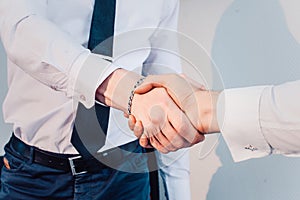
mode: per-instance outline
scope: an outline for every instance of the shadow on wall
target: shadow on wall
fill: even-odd
[[[278,0],[236,0],[229,7],[222,16],[217,28],[213,45],[212,55],[214,60],[219,68],[226,88],[264,84],[277,84],[293,80],[300,79],[300,47],[289,31],[285,19],[284,13]],[[280,200],[284,199],[293,200],[300,199],[300,194],[299,185],[300,175],[299,170],[300,162],[300,158],[289,158],[282,156],[274,155],[266,158],[249,160],[238,163],[234,163],[231,158],[229,151],[223,139],[220,139],[220,143],[217,148],[216,153],[221,158],[222,165],[214,175],[210,185],[210,189],[206,199],[211,200],[216,200],[220,199],[229,200],[251,200],[255,199],[272,200]]]
[[[11,133],[12,127],[9,125],[4,123],[3,116],[2,108],[2,104],[6,95],[7,89],[7,80],[6,59],[6,55],[3,48],[1,41],[0,42],[0,102],[1,106],[0,113],[0,155],[2,155],[4,153],[3,148],[8,139],[11,135]]]

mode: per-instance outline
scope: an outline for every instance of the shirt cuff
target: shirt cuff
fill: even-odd
[[[237,162],[245,160],[252,158],[257,158],[266,156],[271,154],[271,147],[266,141],[261,129],[259,116],[260,104],[260,99],[264,89],[267,86],[260,86],[256,87],[251,87],[239,89],[231,89],[225,90],[220,94],[217,105],[217,111],[218,123],[221,131],[233,158],[234,161]]]
[[[72,80],[70,86],[69,92],[71,93],[70,96],[72,96],[74,100],[80,102],[87,108],[91,108],[95,103],[95,94],[97,89],[106,78],[114,71],[119,68],[110,62],[106,60],[103,56],[95,54],[88,52],[82,54],[76,61],[73,66],[71,73]]]

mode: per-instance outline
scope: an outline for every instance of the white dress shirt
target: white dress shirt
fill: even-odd
[[[88,108],[94,106],[96,89],[116,68],[123,68],[127,70],[133,70],[140,67],[146,62],[157,62],[172,65],[171,59],[165,53],[156,53],[152,48],[145,48],[141,51],[134,51],[120,58],[112,64],[104,60],[99,56],[92,53],[86,48],[88,41],[93,8],[94,0],[62,0],[58,1],[38,0],[0,0],[0,29],[1,39],[7,54],[8,82],[8,91],[3,106],[4,118],[7,123],[12,123],[15,135],[28,144],[52,152],[73,154],[77,152],[70,142],[78,101]],[[153,0],[149,1],[135,0],[117,0],[116,6],[115,27],[114,36],[130,31],[145,28],[152,28],[148,35],[144,34],[141,38],[135,38],[135,41],[141,39],[139,44],[151,46],[155,29],[160,28],[176,30],[179,4],[178,0]],[[169,181],[168,185],[172,185],[170,193],[170,199],[189,199],[189,166],[180,164],[170,165],[168,171]],[[125,137],[124,131],[113,124],[115,120],[110,119],[108,138],[114,138],[114,145],[120,145],[136,139],[126,131]],[[177,184],[171,177],[175,174],[180,174],[184,184]],[[120,54],[119,42],[114,40],[114,56]],[[179,159],[175,163],[187,162],[188,154],[184,154],[183,159]],[[151,69],[142,69],[146,74]]]
[[[233,157],[234,161],[240,161],[252,158],[258,158],[272,154],[282,154],[290,156],[300,156],[300,108],[299,104],[300,100],[300,80],[296,81],[290,82],[276,86],[257,86],[246,88],[241,88],[224,90],[220,95],[218,102],[218,120],[220,129]]]

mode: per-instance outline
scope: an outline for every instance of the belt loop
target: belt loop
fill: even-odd
[[[29,158],[27,162],[28,164],[32,164],[34,161],[34,147],[30,147],[30,154]]]

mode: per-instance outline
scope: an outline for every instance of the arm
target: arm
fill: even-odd
[[[67,97],[76,99],[84,103],[87,107],[91,107],[94,103],[95,95],[95,90],[97,83],[107,77],[102,77],[104,69],[108,67],[110,63],[93,54],[92,54],[70,35],[48,19],[47,14],[47,1],[43,0],[39,1],[25,0],[4,0],[0,2],[0,35],[9,60],[17,65],[22,70],[32,77],[36,79],[43,84],[55,90],[65,93]],[[85,71],[92,81],[87,85],[81,81],[79,75],[81,71]],[[97,60],[99,67],[91,67],[85,63],[90,63],[90,59]]]
[[[219,103],[218,109],[223,107],[224,109],[224,118],[219,115],[218,120],[223,136],[230,150],[235,161],[241,161],[246,159],[266,156],[272,153],[276,154],[293,155],[300,156],[299,140],[300,120],[299,100],[300,98],[298,92],[300,88],[300,81],[296,81],[274,86],[260,86],[245,88],[241,88],[226,90],[219,96],[225,100],[224,107]],[[250,144],[252,148],[248,149]]]
[[[137,119],[143,122],[145,131],[150,135],[155,135],[152,137],[153,145],[158,148],[163,152],[172,151],[179,148],[187,147],[204,139],[202,135],[199,135],[182,111],[177,106],[172,100],[163,88],[152,89],[151,91],[141,95],[137,94],[133,98],[131,110],[132,114],[136,116]],[[107,105],[121,110],[127,113],[127,110],[129,95],[136,81],[140,76],[134,73],[122,69],[118,69],[105,80],[102,85],[98,88],[96,96]],[[186,138],[180,138],[174,142],[165,137],[166,134],[171,137],[177,138],[178,135],[184,135]],[[171,145],[166,145],[167,143]]]
[[[75,40],[73,39],[71,35],[50,21],[47,16],[47,0],[38,1],[16,0],[4,0],[0,2],[0,23],[1,27],[0,32],[3,43],[9,60],[15,63],[22,70],[45,85],[52,89],[65,93],[70,99],[77,100],[82,103],[88,108],[93,106],[95,102],[95,93],[97,98],[108,105],[114,107],[123,111],[127,110],[128,97],[133,86],[140,76],[132,72],[130,67],[125,68],[130,71],[121,69],[115,65],[103,59],[102,56],[91,53]],[[88,24],[88,16],[85,16]]]
[[[176,75],[168,75],[163,77],[150,77],[151,81],[147,82],[138,89],[137,92],[143,92],[152,87],[163,87],[167,88],[169,94],[186,113],[194,125],[200,131],[204,133],[211,133],[221,131],[235,161],[239,161],[266,156],[272,153],[276,154],[293,155],[300,156],[299,137],[300,112],[298,104],[300,97],[297,92],[300,88],[300,81],[289,82],[276,86],[259,86],[244,88],[228,89],[221,92],[203,91],[199,90],[195,85]],[[198,105],[198,109],[191,110],[190,105]],[[136,130],[136,134],[139,134]]]
[[[9,60],[16,64],[22,70],[32,77],[36,79],[41,83],[55,90],[65,93],[66,96],[82,103],[88,108],[92,107],[95,102],[95,94],[100,84],[104,88],[98,90],[96,96],[99,100],[104,101],[102,97],[108,81],[111,79],[117,83],[114,78],[119,78],[124,77],[121,83],[124,88],[116,91],[123,99],[122,103],[117,100],[112,104],[109,100],[105,100],[108,104],[124,111],[127,103],[131,88],[140,76],[125,70],[121,70],[115,65],[107,61],[100,55],[94,54],[84,47],[69,34],[48,19],[47,14],[47,0],[38,1],[26,0],[4,0],[0,2],[0,34]],[[88,16],[82,16],[88,18],[86,23],[90,23]],[[132,70],[129,66],[126,70]],[[109,95],[108,99],[113,98]]]

